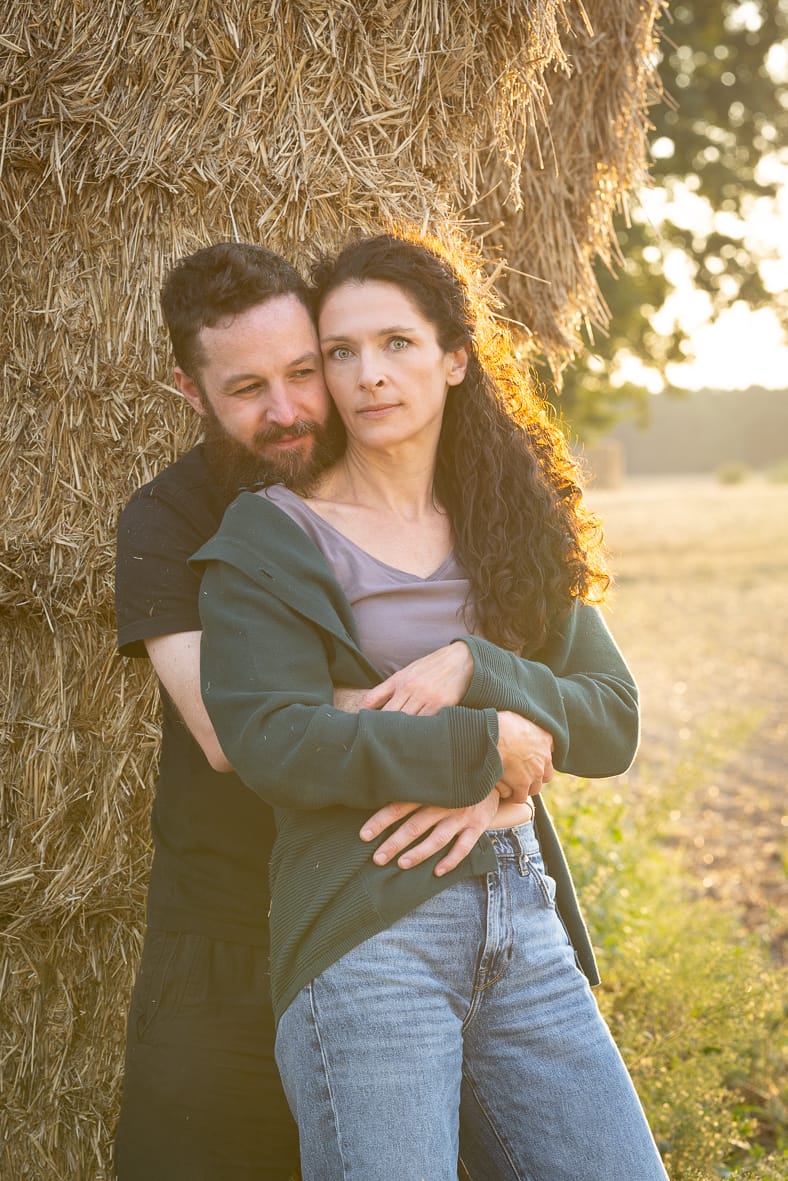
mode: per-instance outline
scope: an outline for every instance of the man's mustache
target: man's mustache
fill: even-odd
[[[298,420],[289,426],[274,425],[257,432],[255,436],[255,444],[262,445],[276,443],[284,439],[291,439],[298,438],[313,434],[319,425],[311,420]]]

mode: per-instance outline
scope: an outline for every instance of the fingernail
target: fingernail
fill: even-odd
[[[373,856],[373,861],[377,864],[385,864],[387,859],[385,854],[378,851]]]
[[[363,828],[360,831],[360,835],[361,839],[370,839],[372,836],[372,830],[367,828]]]
[[[399,859],[398,864],[401,868],[408,868],[411,866],[412,862],[411,858],[407,857],[403,857]]]

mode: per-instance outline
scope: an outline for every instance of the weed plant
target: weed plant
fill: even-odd
[[[708,898],[689,872],[670,828],[669,811],[692,791],[692,775],[686,765],[676,772],[676,782],[651,791],[646,787],[623,797],[619,788],[560,778],[549,788],[551,809],[564,841],[599,955],[603,983],[596,996],[632,1073],[672,1181],[717,1181],[721,1178],[773,1181],[788,1177],[785,1099],[780,1090],[783,974],[775,963],[767,940],[747,934],[732,908]],[[695,781],[709,770],[703,759],[694,770]]]

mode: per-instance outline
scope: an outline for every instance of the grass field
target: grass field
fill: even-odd
[[[687,785],[686,805],[672,809],[673,838],[683,853],[700,890],[737,905],[748,928],[768,931],[778,954],[784,947],[786,887],[784,849],[788,752],[788,486],[759,479],[728,487],[705,478],[631,481],[619,491],[591,493],[590,502],[603,515],[616,583],[609,616],[612,628],[639,680],[643,702],[642,749],[630,778],[631,787],[658,790],[660,774],[684,760],[694,766],[696,779]]]
[[[788,486],[754,478],[731,487],[708,479],[632,480],[616,491],[590,491],[589,502],[604,517],[615,582],[608,620],[642,687],[643,731],[640,755],[628,775],[598,785],[559,779],[548,788],[580,885],[584,905],[600,955],[603,983],[599,999],[634,1074],[673,1181],[710,1181],[723,1176],[771,1181],[787,1177],[783,999],[786,932],[785,783],[788,756]]]

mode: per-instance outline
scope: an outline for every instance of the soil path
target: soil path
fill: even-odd
[[[627,778],[628,788],[651,789],[687,759],[687,793],[681,807],[672,809],[665,828],[692,869],[700,890],[737,905],[748,928],[763,933],[779,956],[786,944],[786,772],[788,768],[788,486],[754,479],[736,486],[721,486],[709,478],[629,480],[619,491],[590,491],[589,502],[603,515],[616,583],[608,618],[640,684],[643,701],[643,735],[640,756]]]

